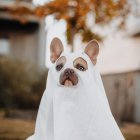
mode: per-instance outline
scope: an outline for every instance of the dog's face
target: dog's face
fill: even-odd
[[[79,72],[84,74],[84,73],[88,68],[88,64],[86,60],[80,56],[78,57],[74,57],[74,53],[69,53],[69,58],[67,55],[63,55],[62,53],[63,51],[63,47],[62,43],[58,38],[54,38],[51,43],[50,49],[51,51],[51,57],[50,59],[53,64],[54,62],[55,68],[55,72],[57,76],[55,79],[57,79],[57,83],[64,86],[76,86],[78,83],[79,82],[78,75]],[[93,40],[89,42],[85,49],[84,53],[86,53],[89,57],[93,64],[94,65],[95,65],[97,61],[97,57],[99,50],[99,46],[97,42],[98,41]]]
[[[69,86],[73,86],[77,85],[79,80],[78,79],[78,71],[82,72],[86,71],[88,67],[87,68],[87,63],[84,59],[80,57],[76,58],[73,61],[72,59],[70,60],[72,65],[68,67],[67,64],[68,60],[67,60],[66,56],[62,56],[56,61],[56,65],[55,68],[57,72],[57,73],[61,74],[59,76],[59,83],[62,85]]]

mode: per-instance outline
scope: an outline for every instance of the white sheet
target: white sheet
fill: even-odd
[[[38,113],[34,135],[28,138],[27,140],[125,140],[117,125],[112,115],[107,99],[105,92],[100,75],[97,71],[87,55],[79,52],[80,53],[62,53],[61,57],[62,56],[66,56],[67,61],[63,70],[66,68],[73,68],[77,72],[79,80],[78,85],[71,87],[66,87],[59,85],[58,80],[59,82],[59,77],[60,73],[55,70],[55,62],[50,69],[48,74],[47,85],[46,89],[43,95],[40,105]],[[88,69],[84,72],[76,70],[73,66],[73,62],[76,57],[81,57],[86,60],[88,65]]]

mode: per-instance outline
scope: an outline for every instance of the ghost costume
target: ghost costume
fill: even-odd
[[[66,53],[64,52],[60,55],[66,57],[66,63],[61,71],[57,72],[55,68],[55,62],[48,72],[47,86],[42,98],[39,109],[36,122],[35,131],[33,135],[26,140],[125,140],[117,125],[112,115],[107,99],[105,92],[100,75],[96,70],[90,59],[87,54],[82,52],[76,53]],[[59,77],[61,72],[66,68],[70,68],[74,69],[78,76],[78,83],[76,86],[68,87],[59,84]],[[87,62],[88,68],[86,71],[79,71],[73,67],[73,62],[77,57],[82,57]]]

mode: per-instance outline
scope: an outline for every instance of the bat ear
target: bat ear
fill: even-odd
[[[56,37],[52,40],[50,47],[50,54],[51,52],[50,59],[53,64],[60,56],[64,49],[63,45],[60,39]]]
[[[88,55],[94,65],[95,65],[97,61],[97,57],[99,52],[99,45],[97,41],[95,40],[91,40],[87,45],[85,48],[84,52]]]

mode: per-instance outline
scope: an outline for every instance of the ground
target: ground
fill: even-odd
[[[0,140],[25,140],[27,137],[28,136],[32,134],[34,129],[34,121],[30,120],[16,119],[11,119],[2,117],[4,116],[4,113],[0,112]]]
[[[15,119],[11,119],[5,118],[3,117],[3,113],[0,113],[0,140],[24,140],[33,133],[34,127],[35,122],[32,120],[27,120]],[[126,139],[127,140],[140,140],[140,125],[127,123],[126,124],[125,122],[121,128],[122,131]]]

